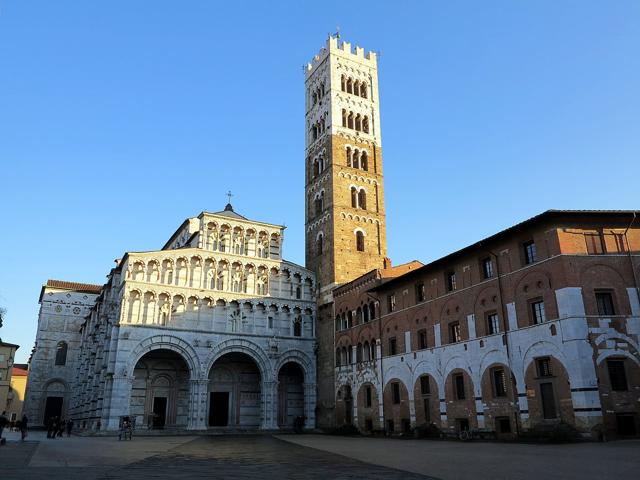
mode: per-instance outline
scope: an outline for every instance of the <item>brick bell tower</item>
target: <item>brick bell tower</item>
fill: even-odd
[[[365,53],[363,48],[357,47],[352,52],[351,43],[339,41],[339,37],[329,36],[327,43],[305,68],[305,168],[306,266],[317,274],[318,294],[317,336],[318,340],[318,411],[316,416],[320,427],[331,426],[334,422],[335,387],[334,382],[334,334],[333,289],[371,270],[384,267],[387,254],[378,87],[377,58],[374,52]]]

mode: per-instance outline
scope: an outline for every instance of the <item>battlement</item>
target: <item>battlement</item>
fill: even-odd
[[[377,68],[377,54],[371,50],[365,53],[365,49],[356,45],[354,50],[350,42],[340,41],[338,37],[332,35],[327,39],[326,46],[321,49],[318,54],[314,56],[311,62],[306,65],[305,76],[308,78],[325,59],[328,55],[333,54],[362,64],[373,68]]]

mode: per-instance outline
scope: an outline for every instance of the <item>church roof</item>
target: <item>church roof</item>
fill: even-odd
[[[90,293],[100,293],[103,285],[90,284],[48,279],[46,286],[51,287]]]
[[[239,214],[234,211],[232,206],[229,202],[225,207],[223,211],[215,212],[210,212],[211,214],[216,215],[245,220],[250,220],[245,217]]]

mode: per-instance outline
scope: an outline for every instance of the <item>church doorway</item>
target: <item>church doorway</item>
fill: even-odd
[[[230,427],[259,428],[261,423],[261,377],[259,369],[256,363],[249,355],[237,352],[222,355],[213,365],[209,373],[209,405],[208,422],[210,427],[218,427],[225,426]]]
[[[210,402],[209,425],[216,427],[226,427],[229,423],[229,392],[210,392]]]
[[[304,390],[303,386],[304,380],[304,373],[301,367],[297,363],[291,362],[287,362],[280,370],[278,374],[278,425],[282,427],[293,427],[296,417],[300,417],[304,416]]]
[[[189,408],[189,386],[190,372],[187,363],[181,355],[173,351],[164,349],[158,349],[147,353],[138,361],[135,368],[130,401],[130,414],[135,420],[137,428],[160,429],[168,427],[186,427],[188,422]]]
[[[62,417],[63,397],[57,396],[48,396],[46,398],[44,414],[44,426],[48,425],[48,422],[51,417]]]

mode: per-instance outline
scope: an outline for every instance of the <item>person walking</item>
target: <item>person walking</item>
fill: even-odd
[[[5,412],[4,410],[0,416],[0,442],[2,442],[2,434],[4,429],[9,422],[8,418],[6,416],[6,411]]]
[[[23,442],[27,436],[28,426],[28,420],[27,415],[23,414],[20,425],[21,439]]]
[[[72,430],[73,426],[73,420],[71,419],[69,419],[66,424],[67,437],[70,437],[71,435]]]
[[[58,424],[57,435],[59,437],[63,437],[63,434],[65,430],[66,425],[66,421],[62,418],[61,418]]]

